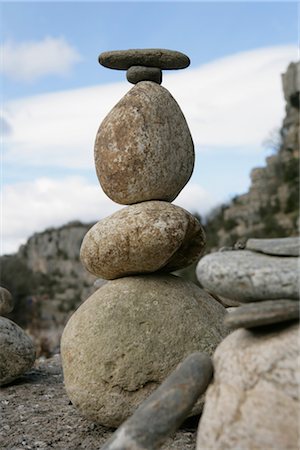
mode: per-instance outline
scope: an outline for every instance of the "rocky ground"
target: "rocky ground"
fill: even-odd
[[[42,449],[60,449],[67,450],[86,449],[90,450],[97,449],[109,438],[114,430],[102,427],[83,418],[72,405],[67,397],[64,389],[61,365],[59,354],[49,359],[37,362],[35,368],[15,382],[0,389],[0,415],[1,419],[0,438],[0,448],[5,450]],[[167,450],[191,450],[195,448],[198,419],[193,418],[184,423],[181,429],[166,441],[162,449]]]

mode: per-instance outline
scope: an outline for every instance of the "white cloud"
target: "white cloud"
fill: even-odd
[[[117,210],[126,206],[116,204],[105,195],[99,185],[92,184],[80,177],[70,177],[59,180],[47,178],[41,178],[33,181],[4,186],[3,197],[1,253],[7,254],[17,251],[18,247],[22,244],[35,232],[42,231],[49,226],[59,226],[73,220],[80,220],[86,223],[99,220],[111,214]],[[212,198],[198,185],[188,184],[177,199],[175,203],[192,212],[198,211],[202,214],[208,211],[214,202]]]
[[[225,152],[236,146],[237,151],[257,151],[270,130],[279,125],[284,115],[284,106],[280,76],[285,70],[290,61],[297,59],[297,50],[292,45],[255,50],[230,56],[196,68],[165,74],[163,85],[168,88],[180,105],[187,119],[196,145],[202,151],[212,148]],[[33,166],[55,166],[71,169],[94,168],[93,155],[94,140],[98,126],[108,112],[129,89],[130,85],[124,82],[38,96],[8,103],[3,109],[3,122],[7,131],[3,138],[5,152],[3,160],[13,164],[24,171]],[[109,200],[98,187],[77,176],[58,180],[46,178],[4,186],[3,195],[3,252],[12,252],[34,232],[41,231],[46,227],[61,225],[71,220],[79,219],[85,222],[96,220],[108,215],[120,207]],[[189,211],[204,214],[218,202],[192,180],[184,189],[175,202]]]
[[[32,82],[39,78],[49,75],[64,75],[68,74],[75,63],[79,62],[82,58],[76,49],[72,46],[62,37],[57,38],[47,37],[40,41],[30,41],[17,43],[9,40],[0,46],[0,53],[2,58],[0,70],[7,76],[18,81]]]
[[[240,151],[258,150],[269,131],[280,124],[284,114],[284,107],[280,75],[286,68],[290,61],[296,59],[298,50],[293,46],[279,46],[245,52],[223,58],[197,68],[165,74],[163,85],[169,89],[180,105],[188,121],[195,143],[201,151],[213,147],[226,150],[235,147]],[[71,168],[93,168],[93,145],[98,126],[108,112],[129,89],[130,85],[124,82],[38,96],[8,103],[4,108],[4,118],[10,127],[11,133],[5,137],[7,152],[6,157],[9,162],[16,162],[26,165],[54,165]]]

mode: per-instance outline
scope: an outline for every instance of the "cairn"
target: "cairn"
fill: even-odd
[[[185,357],[194,352],[206,352],[210,356],[228,331],[223,324],[226,309],[212,297],[192,283],[170,274],[173,271],[186,267],[198,259],[205,246],[205,236],[201,225],[193,215],[172,203],[191,177],[195,159],[192,137],[181,109],[167,89],[161,86],[162,70],[181,69],[189,66],[189,57],[179,52],[157,49],[104,52],[99,57],[100,64],[111,69],[127,70],[127,80],[135,85],[115,106],[100,125],[95,142],[95,165],[100,184],[106,194],[114,201],[127,206],[93,226],[86,235],[81,246],[81,261],[90,272],[109,281],[84,302],[68,321],[62,337],[61,350],[66,391],[70,399],[83,415],[103,425],[116,427],[131,415],[138,405],[156,389]],[[191,414],[199,413],[203,405],[203,399],[196,403]]]

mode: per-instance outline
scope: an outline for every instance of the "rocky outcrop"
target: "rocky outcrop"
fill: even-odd
[[[60,336],[64,325],[70,315],[78,306],[83,301],[95,290],[93,283],[96,278],[84,269],[79,259],[79,250],[83,237],[91,225],[73,222],[59,228],[48,229],[41,233],[34,234],[25,245],[21,246],[17,254],[1,257],[1,279],[3,286],[9,289],[16,302],[15,310],[7,316],[26,329],[36,340],[38,354],[46,354],[58,348]]]
[[[247,193],[237,196],[227,205],[223,205],[211,213],[207,220],[206,226],[208,242],[208,249],[217,248],[233,244],[237,241],[249,237],[275,237],[296,236],[298,232],[299,200],[299,128],[300,124],[299,107],[300,75],[300,62],[290,64],[286,72],[282,77],[284,95],[286,102],[286,114],[276,142],[271,143],[274,154],[266,158],[266,167],[254,168],[251,173],[251,186]]]

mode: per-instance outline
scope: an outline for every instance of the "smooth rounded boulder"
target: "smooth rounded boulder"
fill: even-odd
[[[83,240],[80,253],[81,261],[88,271],[101,278],[112,279],[133,274],[148,273],[159,271],[165,271],[170,272],[187,266],[198,259],[205,245],[205,234],[198,220],[184,209],[166,202],[154,201],[149,201],[127,207],[100,221],[90,229]]]
[[[14,307],[14,302],[11,293],[5,288],[0,286],[0,316],[8,314],[12,311]]]
[[[191,177],[194,165],[194,147],[191,135],[183,113],[169,91],[156,83],[148,81],[142,81],[137,84],[122,98],[105,118],[100,126],[96,137],[95,148],[95,164],[98,178],[105,193],[114,201],[121,204],[131,204],[151,200],[173,201],[177,196]]]
[[[197,350],[212,355],[217,345],[228,332],[222,322],[227,311],[216,300],[192,283],[171,275],[145,275],[118,279],[108,282],[80,306],[67,323],[61,340],[61,351],[66,391],[71,401],[86,417],[103,425],[116,427],[131,415],[135,409],[175,368],[182,359]],[[203,405],[198,402],[192,413],[199,413]]]
[[[31,339],[17,324],[6,318],[0,316],[0,385],[4,385],[10,383],[32,367],[35,360],[35,349]]]

